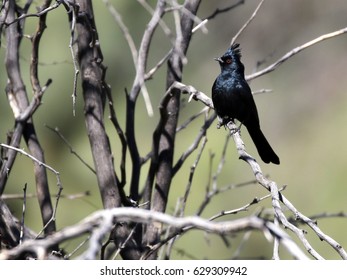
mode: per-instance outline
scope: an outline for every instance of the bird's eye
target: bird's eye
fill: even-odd
[[[229,58],[225,60],[226,65],[227,64],[231,64],[232,63],[232,59],[230,58]]]

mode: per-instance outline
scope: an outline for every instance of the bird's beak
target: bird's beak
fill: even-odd
[[[220,58],[222,57],[216,57],[218,58],[214,58],[214,60],[219,62],[220,63],[224,63],[224,61]]]

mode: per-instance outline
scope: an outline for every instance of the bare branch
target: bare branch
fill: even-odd
[[[168,59],[172,53],[172,49],[159,61],[158,62],[154,67],[145,74],[144,79],[146,81],[152,78],[155,73]]]
[[[124,187],[126,183],[126,162],[127,142],[126,137],[118,121],[115,110],[114,109],[114,105],[113,98],[111,93],[111,89],[109,85],[105,84],[104,87],[106,91],[108,100],[109,100],[110,119],[115,128],[122,145],[122,154],[120,163],[121,179],[120,184],[119,182],[120,188],[124,188]]]
[[[165,35],[173,42],[174,42],[174,37],[171,30],[165,22],[161,19],[160,19],[158,23],[159,25],[162,29]],[[152,19],[155,15],[155,10],[150,6],[146,0],[137,0],[152,17]],[[164,14],[170,11],[166,8],[163,10]],[[177,7],[180,8],[181,8],[181,6]],[[165,1],[168,2],[170,1]],[[167,4],[166,2],[165,4]],[[176,11],[176,8],[175,9]]]
[[[246,28],[251,22],[254,19],[263,3],[266,0],[261,0],[261,1],[249,19],[241,28],[237,33],[232,39],[230,45],[231,46],[233,45],[240,35]]]
[[[200,116],[202,115],[206,115],[208,113],[208,109],[210,108],[206,107],[204,108],[199,112],[193,115],[186,120],[183,124],[178,127],[177,126],[176,133],[177,133],[184,129],[186,129],[191,122],[192,122]]]
[[[0,146],[5,148],[13,150],[22,154],[26,156],[36,163],[40,166],[42,166],[54,173],[56,177],[57,181],[57,186],[60,188],[58,189],[62,189],[62,185],[59,172],[55,170],[55,169],[41,161],[28,153],[23,150],[25,149],[20,149],[6,144],[0,143]]]
[[[37,136],[31,115],[37,108],[39,104],[35,97],[40,98],[46,88],[50,83],[49,79],[45,87],[37,91],[33,101],[29,106],[27,92],[22,77],[19,59],[19,52],[21,40],[23,36],[24,21],[20,21],[9,25],[6,29],[7,45],[5,62],[7,74],[9,79],[6,91],[12,107],[14,112],[15,117],[20,117],[21,114],[29,118],[24,122],[17,122],[14,134],[15,136],[11,142],[12,147],[19,147],[21,136],[23,136],[32,155],[43,163],[45,161],[43,151]],[[48,234],[55,230],[55,223],[52,219],[54,210],[51,202],[46,168],[34,163],[34,170],[36,185],[36,189],[41,212],[42,220],[45,227],[45,233]],[[13,22],[16,18],[17,12],[17,7],[15,1],[10,1],[8,14],[6,20],[8,22]],[[39,36],[34,40],[33,53],[33,58],[37,60],[38,56],[35,52],[38,48]],[[11,168],[15,158],[15,153],[10,152],[10,157],[9,164],[6,169]],[[38,90],[37,79],[32,76],[33,86]],[[35,69],[35,60],[32,66],[31,74],[36,76]],[[21,12],[25,13],[30,6],[30,1]],[[1,178],[1,187],[3,187],[7,179]],[[40,18],[40,23],[44,24],[44,19]],[[43,26],[39,26],[39,30],[43,30]],[[49,2],[45,2],[44,6]]]
[[[14,259],[26,252],[35,254],[39,259],[43,259],[47,258],[47,249],[52,246],[87,233],[91,232],[91,237],[89,240],[89,249],[78,258],[84,259],[94,259],[102,246],[101,240],[106,236],[113,226],[113,220],[127,222],[131,221],[136,223],[151,222],[156,222],[169,225],[176,229],[193,228],[213,233],[224,235],[243,231],[251,229],[256,229],[262,231],[266,236],[269,234],[274,237],[278,237],[282,245],[297,259],[307,259],[306,255],[300,249],[285,232],[273,224],[254,216],[225,222],[211,222],[195,216],[189,217],[174,217],[167,214],[140,209],[132,208],[114,208],[96,212],[83,220],[78,224],[67,227],[43,239],[24,241],[21,245],[9,250],[3,250],[0,254],[0,259]]]
[[[136,72],[138,69],[139,64],[138,57],[138,52],[137,50],[133,39],[129,32],[128,28],[127,27],[124,23],[121,16],[115,8],[110,4],[108,0],[103,0],[106,6],[109,10],[114,19],[120,28],[127,43],[129,47],[132,57]],[[141,89],[144,99],[148,115],[153,117],[153,108],[150,99],[148,91],[145,84],[143,83],[147,78],[145,77],[143,82],[142,82]]]
[[[244,148],[244,144],[242,140],[235,124],[230,121],[227,125],[235,142],[240,158],[246,161],[250,166],[259,184],[266,188],[272,195],[272,202],[275,213],[276,218],[287,228],[294,232],[299,238],[309,253],[317,259],[323,259],[313,248],[307,240],[303,231],[292,224],[288,220],[285,216],[282,210],[280,205],[280,201],[296,215],[301,217],[314,231],[321,239],[326,241],[339,253],[342,258],[347,259],[347,254],[339,244],[320,230],[315,223],[306,217],[294,208],[294,206],[279,192],[276,182],[266,179],[261,170],[259,165],[254,158],[247,154]]]
[[[214,18],[218,15],[222,13],[228,12],[233,9],[234,9],[245,2],[244,0],[240,0],[240,1],[225,8],[218,8],[209,16],[205,18],[209,20]]]
[[[61,193],[63,189],[61,181],[59,172],[55,170],[55,169],[48,165],[21,149],[4,144],[0,143],[0,147],[1,146],[5,148],[13,150],[22,154],[28,157],[33,161],[36,162],[39,167],[43,166],[44,167],[49,170],[55,174],[57,180],[58,192],[56,199],[56,204],[51,216],[46,220],[46,224],[44,226],[42,230],[38,235],[39,236],[43,231],[52,226],[51,224],[54,223],[56,216],[56,212],[58,205],[58,204],[60,197],[60,193]],[[42,213],[44,213],[44,209],[42,209]]]
[[[77,91],[77,84],[79,72],[79,68],[77,59],[75,54],[76,50],[74,50],[74,46],[76,38],[75,39],[76,20],[79,8],[79,6],[68,3],[67,5],[66,3],[66,9],[67,7],[70,21],[70,36],[69,47],[74,67],[74,71],[73,88],[72,96],[73,116],[77,115],[76,114],[75,109],[76,105]]]
[[[274,91],[271,89],[258,89],[260,90],[252,91],[252,93],[253,95],[267,93],[271,93]]]
[[[0,196],[0,227],[1,243],[8,248],[16,247],[20,241],[21,229],[21,225],[20,221],[12,215],[10,210],[2,198]],[[36,233],[35,233],[28,228],[24,226],[24,239],[32,239],[36,237]]]
[[[268,198],[271,198],[271,193],[260,198],[255,197],[255,198],[248,203],[236,209],[228,210],[223,210],[219,213],[218,213],[211,217],[210,218],[211,221],[217,219],[226,215],[234,215],[240,212],[245,211],[249,211],[247,210],[251,207],[250,206],[257,204],[262,201]],[[214,195],[218,195],[216,194],[222,193],[226,191],[231,189],[231,187],[238,187],[248,185],[251,183],[257,183],[253,181],[254,182],[246,182],[241,184],[235,185],[226,186],[230,188],[225,188],[221,189],[214,193],[212,194]],[[281,192],[286,187],[284,187],[279,190]]]
[[[212,181],[208,179],[208,184],[206,184],[206,190],[205,197],[199,208],[196,213],[196,215],[200,216],[210,201],[213,196],[219,192],[218,188],[217,187],[217,179],[219,175],[222,171],[222,169],[224,166],[226,153],[230,138],[229,135],[226,139],[223,149],[220,161],[219,162],[216,173],[212,176]]]
[[[295,208],[293,204],[284,197],[282,197],[283,202],[288,208],[297,218],[301,220],[311,228],[317,235],[320,239],[326,241],[343,259],[347,259],[347,254],[346,252],[341,245],[332,238],[323,232],[317,225],[317,223],[304,215]]]
[[[196,32],[198,29],[203,28],[203,32],[206,32],[206,28],[203,27],[208,23],[208,21],[214,18],[218,15],[222,13],[228,12],[233,9],[234,9],[245,2],[244,0],[239,0],[238,2],[229,6],[225,8],[217,8],[212,14],[201,21],[192,29],[192,33]]]
[[[203,138],[201,147],[195,160],[192,166],[191,165],[188,181],[183,197],[178,198],[177,203],[177,209],[175,212],[175,216],[179,217],[183,217],[185,211],[188,198],[190,193],[191,193],[191,189],[195,172],[196,169],[207,142],[207,139],[205,135]],[[171,239],[168,245],[168,248],[166,254],[166,260],[170,254],[173,247],[174,242],[178,239],[179,235],[175,236],[177,237]],[[166,236],[166,238],[172,234],[172,229],[168,228]]]
[[[204,104],[212,109],[214,109],[212,100],[204,93],[200,91],[199,91],[192,86],[190,85],[186,85],[180,82],[174,82],[167,91],[168,94],[168,92],[172,94],[176,93],[178,89],[182,94],[189,94],[190,96],[188,101],[189,103],[192,99],[201,101]]]
[[[123,21],[121,16],[119,12],[116,9],[109,1],[110,0],[103,0],[103,1],[106,6],[121,30],[125,38],[131,52],[132,57],[135,68],[137,67],[137,62],[138,54],[135,43],[127,27]]]
[[[246,76],[246,80],[249,81],[254,79],[260,76],[264,75],[273,71],[284,62],[286,61],[293,56],[306,49],[312,46],[325,40],[333,38],[344,34],[347,33],[347,27],[346,27],[339,30],[329,33],[320,36],[304,44],[293,49],[287,53],[274,63],[264,69],[252,74]]]
[[[0,8],[0,34],[2,34],[3,28],[5,26],[7,14],[9,9],[9,1],[3,1],[3,3]],[[1,46],[1,35],[0,37],[0,48]]]
[[[157,161],[155,175],[155,187],[153,190],[153,197],[151,201],[151,209],[155,211],[164,212],[167,205],[169,192],[172,180],[174,151],[176,131],[180,108],[180,93],[166,95],[169,100],[166,106],[162,106],[161,111],[161,118],[159,122],[160,131],[156,130],[159,135],[158,155],[155,155]],[[182,79],[182,71],[186,58],[185,56],[191,41],[191,32],[194,21],[192,15],[196,15],[198,8],[200,4],[200,0],[186,0],[181,13],[174,11],[174,17],[176,29],[176,35],[172,55],[168,61],[168,70],[166,78],[166,87],[168,88],[175,82],[180,82]],[[161,229],[154,224],[152,224],[147,228],[146,237],[148,244],[154,244],[159,240]],[[150,257],[155,259],[155,253]]]
[[[207,142],[207,138],[205,137],[204,136],[201,147],[199,151],[195,161],[191,167],[190,170],[188,181],[185,191],[182,201],[182,205],[180,209],[179,217],[183,217],[184,216],[184,212],[186,207],[186,203],[188,199],[188,197],[190,193],[191,188],[195,171],[200,160],[202,153],[203,152]]]
[[[24,224],[25,220],[26,206],[26,197],[27,185],[26,183],[23,189],[23,198],[22,215],[21,223],[20,238],[20,243],[19,241],[20,245],[23,241],[24,237]]]
[[[347,218],[347,213],[343,212],[339,212],[335,213],[322,213],[313,215],[309,217],[310,220],[315,221],[320,220],[318,219],[329,218],[337,218],[335,217]],[[301,220],[296,218],[298,217],[293,217],[289,219],[288,220],[292,223],[305,223]],[[316,221],[315,223],[317,223]]]
[[[216,114],[212,114],[204,123],[196,137],[194,141],[190,146],[181,156],[176,163],[173,168],[173,172],[172,176],[176,176],[175,175],[179,170],[185,161],[192,153],[198,146],[201,140],[205,137],[207,129],[208,129],[216,118]]]
[[[46,83],[44,87],[39,87],[38,91],[35,91],[33,98],[31,102],[27,108],[21,113],[16,117],[16,121],[21,122],[25,122],[32,117],[32,116],[41,104],[41,102],[43,95],[52,82],[52,81],[50,78]]]
[[[96,172],[91,165],[90,165],[76,152],[72,146],[60,131],[58,127],[53,128],[47,125],[44,126],[53,132],[58,135],[58,136],[65,144],[69,149],[71,153],[77,157],[82,163],[84,165],[92,172],[95,174],[96,174]]]
[[[127,141],[132,162],[133,167],[130,185],[130,195],[133,200],[138,200],[139,196],[138,192],[141,164],[141,159],[138,150],[135,134],[135,108],[136,100],[145,80],[145,74],[150,44],[155,31],[164,13],[166,4],[164,0],[159,0],[152,17],[143,35],[140,47],[138,53],[136,72],[136,74],[131,91],[127,97],[126,131]]]
[[[39,23],[37,29],[35,33],[31,38],[32,44],[31,62],[30,65],[30,75],[32,87],[35,94],[42,92],[42,91],[39,80],[38,73],[39,50],[40,42],[43,35],[44,31],[46,28],[46,19],[47,13],[43,13],[39,18]],[[41,11],[44,11],[49,8],[49,6],[51,2],[51,0],[46,0],[42,6],[40,8]]]
[[[17,153],[16,151],[7,149],[7,151],[4,157],[6,160],[5,159],[1,166],[0,177],[0,194],[3,194],[8,179],[14,163]],[[11,136],[11,140],[10,138],[9,141],[10,146],[19,147],[22,135],[23,135],[24,124],[22,123],[17,123]]]
[[[159,148],[161,133],[164,127],[165,123],[167,119],[166,109],[165,109],[171,97],[171,92],[167,91],[163,97],[160,102],[159,108],[160,118],[158,123],[153,133],[152,138],[152,147],[149,156],[151,160],[150,165],[147,176],[147,179],[145,184],[144,193],[143,197],[145,202],[150,202],[146,205],[146,209],[150,209],[151,205],[152,197],[152,191],[159,160]]]
[[[86,196],[90,196],[90,191],[85,191],[83,192],[76,193],[70,194],[60,194],[60,198],[64,198],[69,200],[73,200],[81,198],[85,198]],[[24,200],[24,196],[20,194],[5,194],[1,196],[3,200],[12,200],[19,199]],[[33,198],[37,197],[37,194],[31,193],[26,193],[25,197],[26,199]],[[54,195],[55,198],[58,195]]]
[[[62,4],[62,1],[56,1],[52,6],[44,8],[44,9],[37,13],[26,14],[26,13],[23,14],[14,20],[10,22],[5,24],[7,26],[11,25],[20,21],[23,19],[30,17],[40,17],[46,15],[48,12],[57,8]],[[49,2],[51,2],[50,0]]]

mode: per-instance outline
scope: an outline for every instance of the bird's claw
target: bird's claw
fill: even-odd
[[[231,119],[226,117],[223,118],[219,117],[218,118],[217,129],[220,129],[223,125],[225,129],[227,125]]]
[[[238,125],[240,126],[231,129],[230,132],[232,134],[236,134],[237,133],[241,134],[241,125],[243,124]]]

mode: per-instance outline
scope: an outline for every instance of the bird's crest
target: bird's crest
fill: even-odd
[[[230,49],[233,53],[235,55],[239,58],[241,58],[241,49],[239,48],[240,44],[236,43],[234,43],[230,48]]]
[[[224,62],[228,57],[233,58],[234,61],[235,59],[240,61],[241,59],[241,52],[240,47],[239,49],[240,44],[236,43],[229,48],[227,50],[222,57],[221,57]]]

